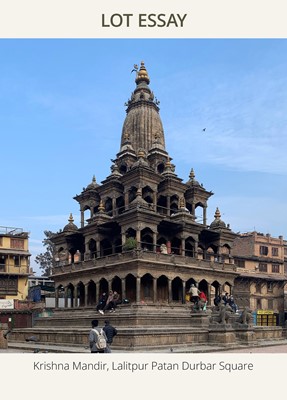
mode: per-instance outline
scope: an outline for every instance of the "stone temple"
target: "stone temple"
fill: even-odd
[[[110,322],[119,329],[113,347],[119,350],[161,349],[179,346],[192,346],[199,343],[220,343],[224,345],[238,341],[249,343],[257,338],[264,339],[263,330],[257,330],[257,335],[250,327],[250,315],[243,318],[244,324],[231,329],[224,314],[211,316],[214,296],[225,291],[232,294],[239,273],[232,256],[232,246],[236,235],[221,218],[219,209],[215,210],[214,220],[208,226],[207,221],[208,199],[214,194],[198,182],[192,168],[187,183],[177,176],[172,159],[165,146],[165,135],[159,112],[159,103],[150,87],[150,79],[143,61],[136,72],[135,88],[126,105],[126,115],[121,134],[119,151],[112,161],[111,172],[100,185],[95,178],[74,198],[79,204],[81,219],[80,226],[76,226],[71,214],[67,225],[52,238],[55,248],[55,263],[52,276],[55,282],[56,294],[56,308],[52,316],[39,319],[29,333],[37,336],[43,342],[79,345],[87,344],[87,334],[92,319],[99,318],[101,325],[107,317],[97,313],[95,308],[102,293],[110,290],[117,291],[125,302],[118,307],[115,313],[109,314]],[[208,300],[207,312],[192,313],[186,294],[192,284],[196,284],[200,291],[205,292]],[[282,328],[274,327],[271,336],[282,335]],[[27,332],[18,332],[18,340],[25,339]]]
[[[121,294],[122,299],[128,299],[130,304],[184,304],[186,292],[192,283],[197,283],[200,290],[205,291],[210,302],[216,293],[223,290],[226,284],[232,290],[236,273],[231,253],[232,243],[235,235],[221,219],[220,212],[216,209],[214,221],[208,227],[206,213],[208,200],[213,193],[205,189],[195,178],[195,172],[191,170],[188,181],[184,182],[176,174],[174,165],[165,145],[164,129],[159,113],[158,103],[149,85],[150,79],[143,61],[136,75],[136,87],[127,103],[126,116],[123,126],[120,143],[120,150],[113,161],[110,175],[99,185],[95,179],[74,198],[79,204],[81,216],[81,226],[77,228],[71,215],[68,224],[52,239],[56,247],[56,266],[53,273],[58,295],[62,293],[70,307],[85,307],[95,305],[101,293],[110,289],[115,290]]]

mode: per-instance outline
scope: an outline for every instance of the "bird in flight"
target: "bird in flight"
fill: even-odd
[[[202,131],[205,132],[206,130],[206,128],[203,128]]]

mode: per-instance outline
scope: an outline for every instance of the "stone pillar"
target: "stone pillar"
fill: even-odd
[[[213,304],[211,302],[211,284],[208,283],[207,290],[208,291],[207,294],[207,305],[211,306],[209,305]]]
[[[168,303],[171,303],[172,301],[172,283],[171,279],[168,279]]]
[[[100,241],[98,240],[96,240],[96,258],[97,258],[101,256],[100,249]]]
[[[116,204],[116,199],[114,196],[112,199],[112,214],[114,217],[117,213]]]
[[[203,225],[206,225],[207,219],[207,215],[206,217],[207,212],[207,208],[205,205],[203,208]]]
[[[125,278],[123,278],[121,279],[122,293],[122,299],[123,301],[126,297],[126,282]]]
[[[157,279],[153,277],[153,302],[156,303],[157,303]]]
[[[97,305],[101,294],[100,291],[100,283],[97,281],[95,285],[96,287],[96,297],[95,295],[96,299],[96,300]]]
[[[181,255],[184,256],[185,256],[185,240],[183,237],[181,240]]]
[[[129,207],[129,194],[130,193],[126,192],[124,194],[124,203],[125,209],[126,211]]]
[[[156,252],[157,240],[157,232],[153,232],[153,251]]]
[[[68,308],[68,287],[65,287],[64,290],[64,297],[65,295],[64,300],[64,304],[65,308]]]
[[[183,295],[183,304],[187,303],[186,302],[185,296],[186,294],[186,281],[182,281],[182,285]]]
[[[59,288],[56,288],[55,291],[55,308],[58,308],[59,306]]]
[[[88,291],[89,285],[88,283],[84,285],[85,289],[85,300],[84,300],[85,302],[84,307],[87,307],[88,305]]]
[[[85,211],[81,210],[81,228],[85,227],[84,226],[84,212]]]
[[[171,213],[170,212],[170,196],[167,196],[167,215],[171,216],[170,215]]]
[[[138,277],[136,279],[136,303],[138,303],[139,305],[140,301],[140,289],[141,279],[142,278]]]
[[[141,232],[139,228],[137,228],[136,233],[136,239],[139,247],[141,240]]]
[[[126,234],[122,232],[121,234],[122,242],[122,246],[124,246],[126,242]]]

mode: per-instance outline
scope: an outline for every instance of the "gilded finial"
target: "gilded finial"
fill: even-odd
[[[142,61],[141,64],[141,66],[138,72],[137,71],[137,76],[135,82],[138,84],[143,81],[145,81],[148,85],[150,82],[150,81],[146,68],[144,64],[144,61]]]
[[[195,177],[195,174],[193,168],[192,168],[189,175],[190,180],[193,181]]]
[[[105,208],[102,200],[100,200],[99,209],[98,207],[99,212],[104,212],[105,210]]]
[[[221,215],[221,214],[218,207],[217,206],[216,211],[214,216],[216,219],[220,219]]]
[[[69,223],[73,223],[74,221],[74,219],[72,214],[71,212],[68,220]]]

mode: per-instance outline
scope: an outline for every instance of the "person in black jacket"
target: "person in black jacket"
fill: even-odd
[[[111,353],[111,351],[110,347],[113,341],[114,336],[118,335],[117,334],[117,329],[111,325],[110,324],[109,320],[105,320],[105,326],[103,327],[103,331],[105,332],[107,339],[107,346],[106,351],[107,353]]]

